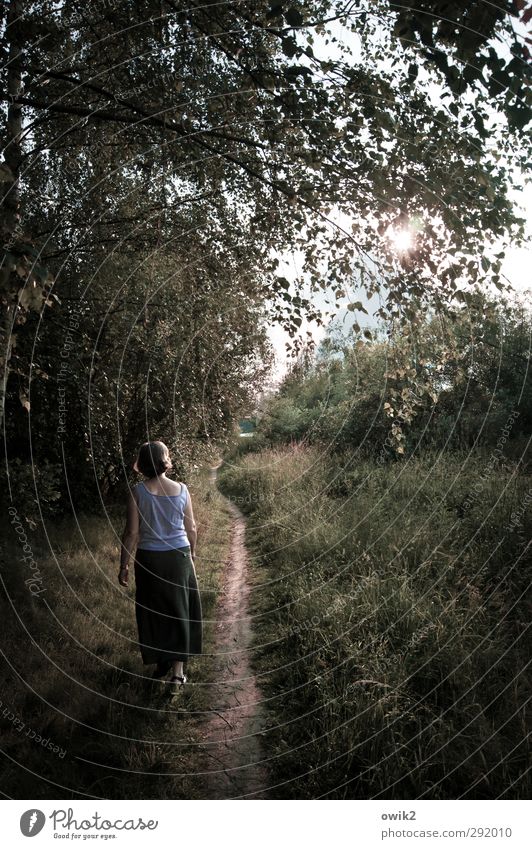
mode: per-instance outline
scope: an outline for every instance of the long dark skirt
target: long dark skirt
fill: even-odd
[[[202,649],[202,616],[200,596],[189,547],[165,551],[156,551],[137,549],[135,561],[136,596],[136,615],[139,639],[139,646],[144,664],[165,663],[176,661],[187,661],[190,656],[200,654]]]

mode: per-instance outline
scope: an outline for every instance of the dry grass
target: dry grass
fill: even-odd
[[[134,577],[126,592],[116,582],[122,515],[103,518],[81,516],[47,529],[51,544],[40,534],[28,532],[28,538],[43,577],[43,594],[34,600],[24,582],[29,570],[21,560],[22,551],[11,528],[5,528],[8,541],[3,571],[5,591],[2,595],[3,645],[1,722],[4,740],[3,791],[14,798],[82,798],[86,795],[107,798],[194,798],[203,796],[202,779],[195,774],[201,761],[197,737],[203,711],[208,708],[205,682],[211,678],[212,622],[222,568],[228,549],[230,526],[228,515],[212,493],[205,471],[189,482],[199,529],[197,566],[205,618],[205,655],[190,664],[190,680],[195,682],[186,695],[170,699],[161,686],[154,687],[144,676],[151,674],[151,668],[143,668],[138,648],[134,610]],[[33,731],[45,740],[36,741]]]
[[[255,662],[261,677],[273,730],[267,737],[279,797],[390,798],[529,798],[527,707],[531,703],[528,650],[531,516],[528,508],[516,530],[506,530],[513,511],[519,512],[531,487],[531,478],[492,468],[476,491],[487,457],[427,454],[405,463],[381,467],[367,460],[342,464],[301,446],[244,454],[222,471],[220,486],[233,497],[252,496],[243,503],[249,515],[248,541],[255,556],[254,610],[257,639]]]

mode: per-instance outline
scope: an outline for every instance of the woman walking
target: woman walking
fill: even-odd
[[[194,562],[197,534],[190,495],[185,484],[172,481],[165,474],[172,467],[168,450],[164,443],[158,441],[142,444],[133,468],[147,479],[134,487],[128,497],[126,523],[122,539],[119,584],[128,586],[129,564],[135,546],[136,617],[139,637],[139,646],[144,664],[157,664],[152,677],[161,679],[168,675],[172,685],[178,689],[185,683],[184,664],[190,656],[200,654],[202,647],[202,622],[201,603]]]

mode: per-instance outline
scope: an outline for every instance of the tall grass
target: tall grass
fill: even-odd
[[[27,534],[42,576],[43,594],[33,599],[25,582],[29,570],[21,559],[22,551],[11,527],[5,529],[6,545],[3,567],[4,590],[0,600],[3,625],[3,652],[0,717],[4,751],[2,789],[13,798],[82,798],[88,795],[107,798],[195,798],[204,796],[201,776],[196,778],[200,758],[198,727],[208,706],[204,682],[211,680],[212,620],[223,564],[227,556],[230,526],[228,517],[203,473],[190,483],[199,532],[197,565],[205,622],[205,655],[190,664],[191,687],[188,694],[170,700],[162,687],[153,687],[147,678],[153,669],[143,666],[138,648],[134,608],[134,576],[130,577],[130,588],[125,592],[117,583],[119,542],[124,516],[115,514],[107,519],[85,516],[66,520],[49,529],[49,544],[43,534]],[[52,744],[49,749],[36,739],[36,734]]]
[[[280,797],[389,798],[526,798],[529,792],[526,708],[531,692],[527,675],[528,651],[531,515],[522,508],[532,480],[492,466],[484,453],[443,455],[428,452],[405,462],[380,465],[368,460],[331,459],[314,448],[294,447],[239,454],[222,471],[219,484],[225,493],[238,500],[249,515],[248,539],[254,556],[255,661],[266,696],[271,727],[268,743],[276,792]],[[519,512],[520,521],[509,531],[512,511]]]

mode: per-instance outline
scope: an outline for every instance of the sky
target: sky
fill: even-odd
[[[502,265],[501,275],[505,277],[517,294],[525,295],[529,292],[529,303],[532,303],[532,253],[529,245],[525,247],[508,249]],[[274,379],[279,380],[290,365],[291,357],[286,351],[286,343],[290,342],[290,336],[280,326],[271,324],[268,329],[268,335],[275,352]],[[350,301],[361,301],[369,315],[358,314],[356,318],[361,327],[373,327],[377,324],[373,315],[380,303],[376,296],[369,301],[364,290],[354,287],[348,291],[348,298],[344,299],[345,305]],[[278,272],[289,280],[293,280],[301,275],[301,256],[294,254],[278,254],[280,262]],[[514,192],[516,202],[528,222],[529,238],[532,233],[532,186],[527,186],[521,193]],[[310,331],[315,342],[319,343],[326,333],[326,327],[304,320],[301,326],[300,338],[306,338],[306,332]],[[312,296],[313,305],[319,306],[324,317],[334,308],[327,301],[327,293],[321,292]],[[346,307],[342,306],[335,316],[347,330],[354,319],[353,314],[347,311]]]
[[[529,243],[528,247],[508,249],[502,265],[501,273],[516,292],[523,296],[530,292],[530,302],[532,302],[532,276],[530,272],[532,258]],[[286,351],[286,343],[290,342],[290,336],[278,325],[270,325],[268,334],[275,352],[274,380],[279,380],[288,368],[291,361],[290,355]],[[368,301],[365,292],[354,287],[349,289],[345,304],[351,301],[361,301],[367,310],[368,316],[358,313],[356,318],[361,327],[375,326],[376,321],[373,314],[380,304],[376,297]],[[532,185],[525,185],[523,180],[522,191],[513,190],[510,196],[528,223],[528,239],[532,234]],[[285,253],[277,255],[280,262],[278,272],[290,280],[301,277],[302,255]],[[313,49],[315,54],[321,57],[340,58],[339,47],[318,37]],[[334,34],[349,44],[354,62],[360,57],[360,48],[356,35],[335,26]],[[303,320],[300,336],[305,339],[308,330],[317,344],[325,336],[326,328]],[[320,308],[324,316],[333,308],[331,304],[327,304],[327,293],[320,293],[312,296],[313,304]],[[343,305],[337,317],[347,329],[352,324],[354,317]],[[438,89],[432,86],[431,99],[439,97]]]

